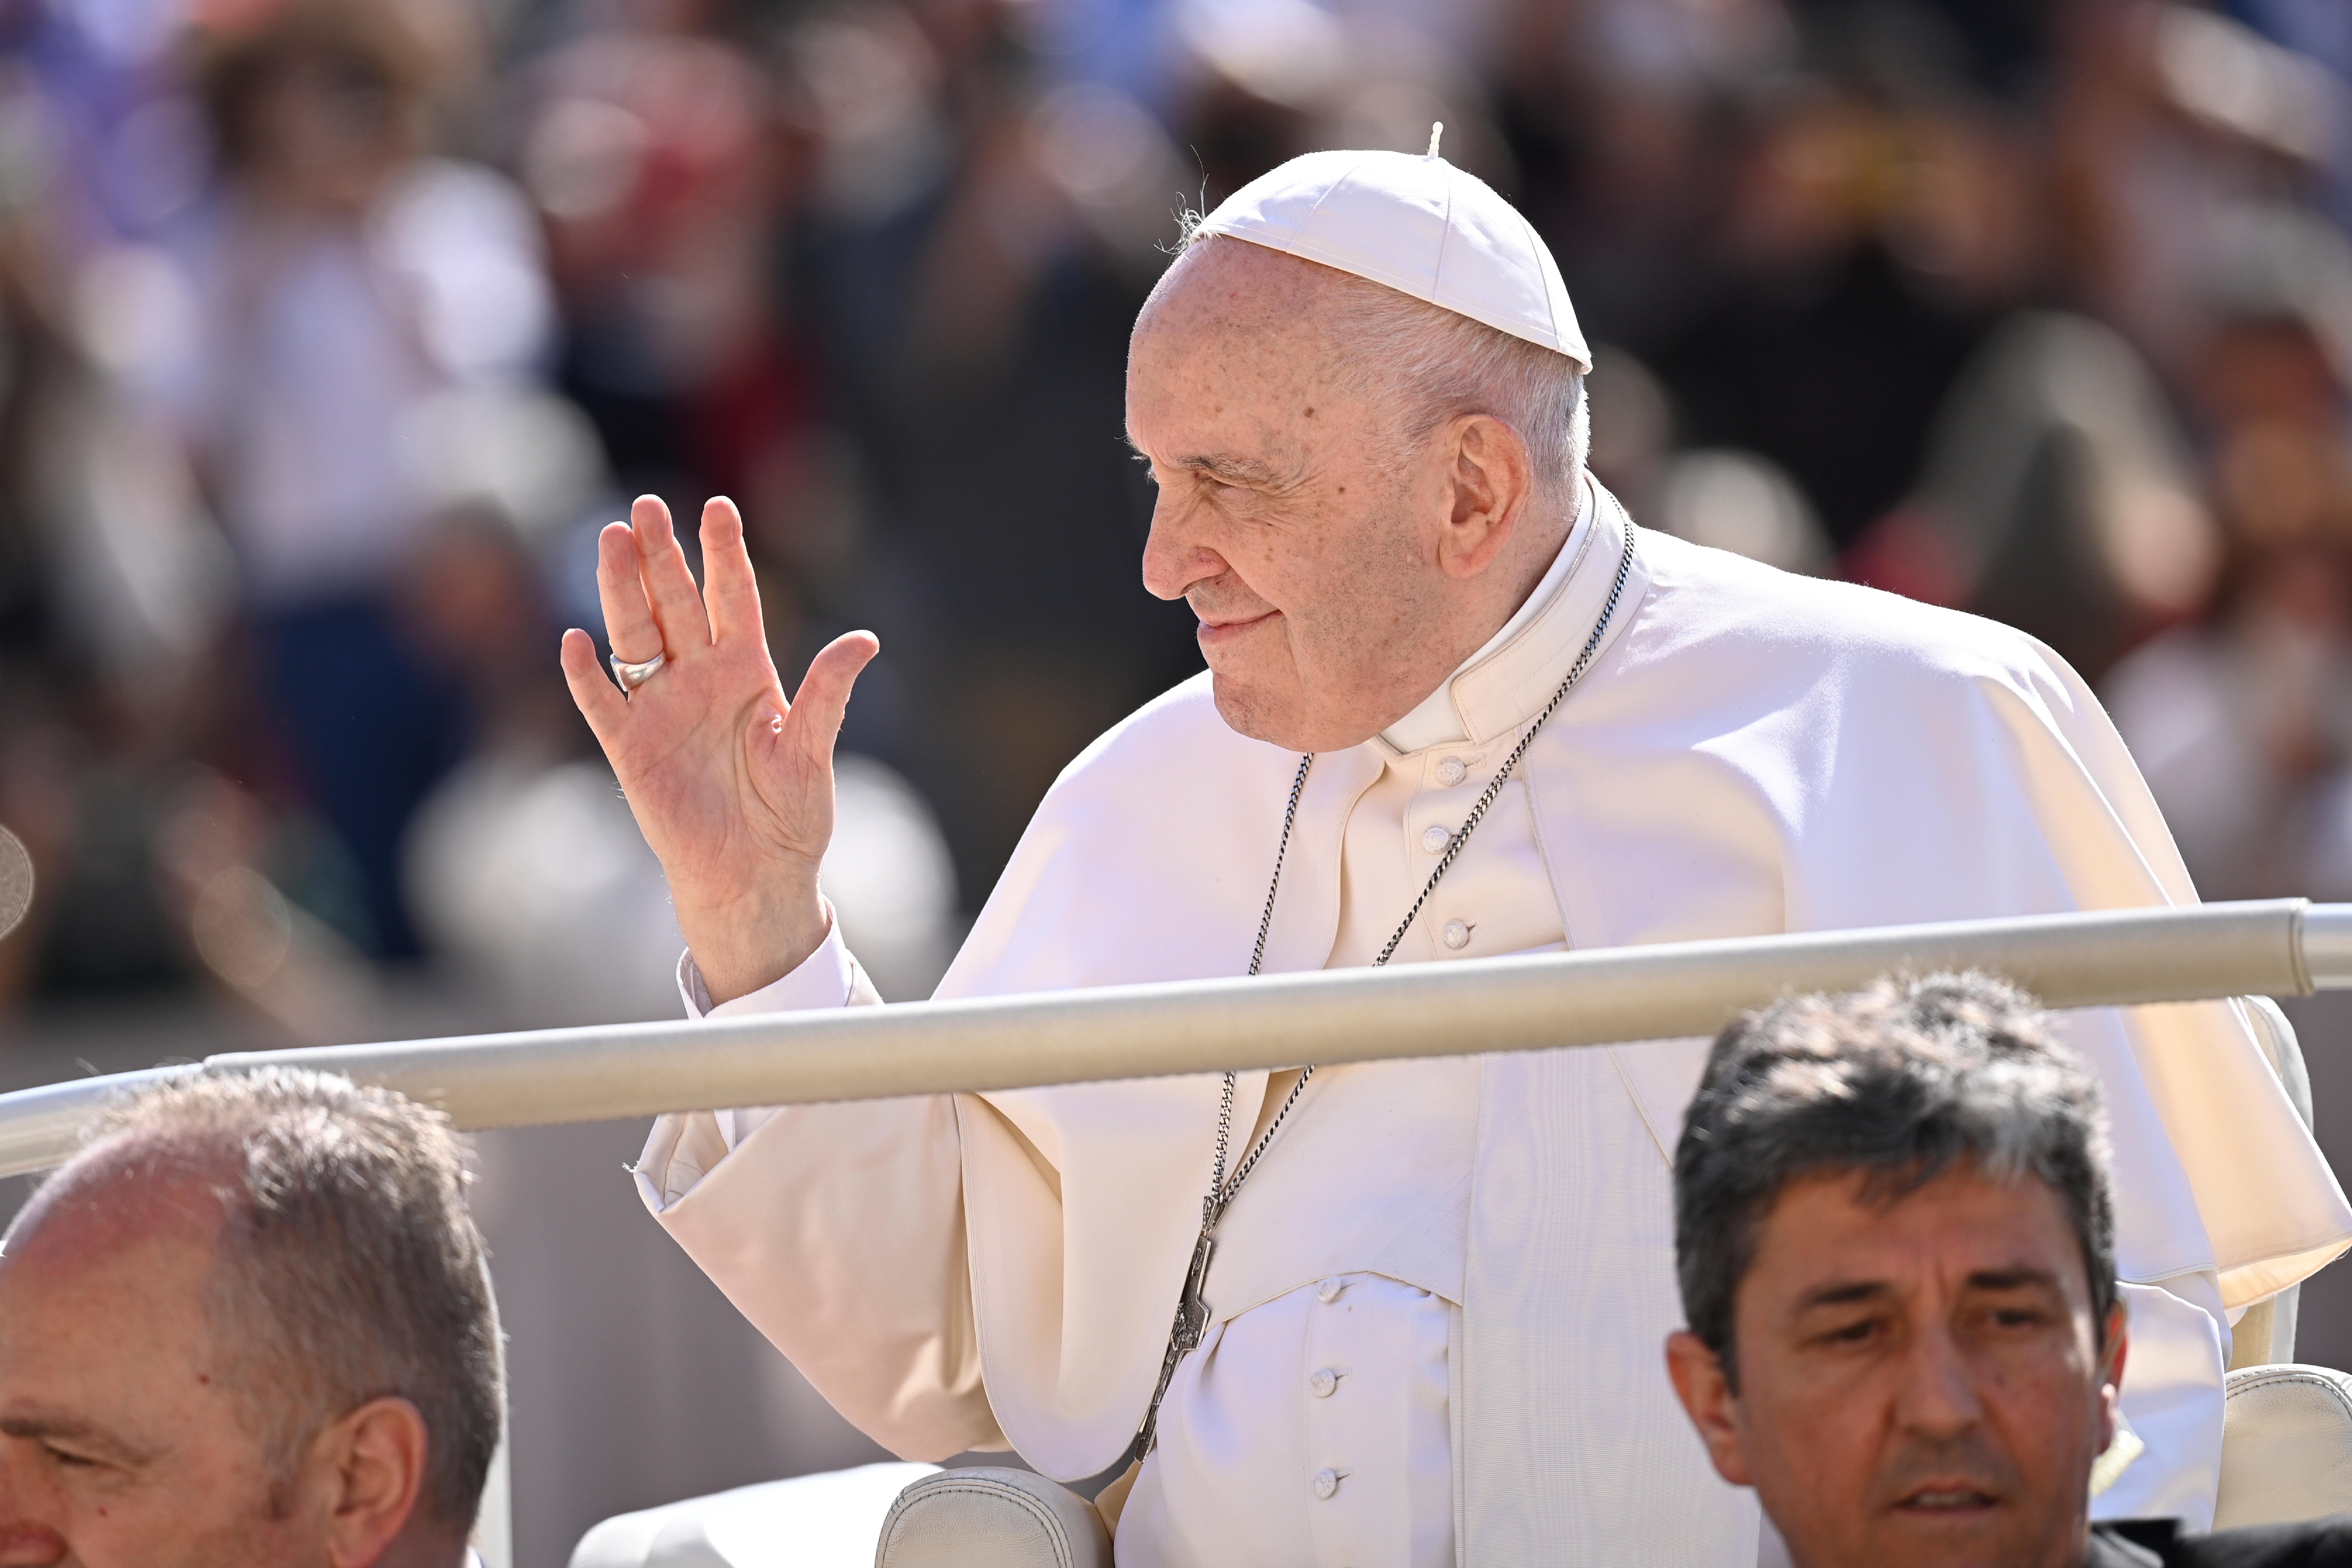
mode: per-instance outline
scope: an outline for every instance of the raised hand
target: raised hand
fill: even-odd
[[[700,531],[706,586],[698,590],[663,501],[648,495],[634,503],[631,523],[608,525],[599,538],[598,583],[609,644],[617,658],[635,663],[663,656],[664,665],[625,698],[604,673],[589,634],[576,628],[564,633],[560,658],[572,693],[615,771],[638,825],[666,869],[679,922],[714,1004],[752,992],[791,972],[822,943],[828,929],[817,876],[834,826],[833,749],[855,679],[879,647],[870,632],[839,637],[816,656],[793,700],[787,702],[767,647],[755,578],[737,509],[724,498],[705,504]]]

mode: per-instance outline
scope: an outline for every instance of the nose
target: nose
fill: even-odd
[[[1147,590],[1160,600],[1181,599],[1192,585],[1220,575],[1228,569],[1225,562],[1196,536],[1190,519],[1195,509],[1183,498],[1164,488],[1156,499],[1143,557],[1143,581]]]
[[[0,1439],[0,1568],[47,1568],[66,1561],[68,1548],[63,1533],[39,1517],[47,1511],[41,1500],[50,1489],[28,1474],[19,1441]]]
[[[65,1561],[67,1545],[62,1537],[47,1526],[0,1523],[0,1568],[47,1568]]]
[[[1913,1334],[1908,1346],[1898,1394],[1897,1418],[1906,1428],[1928,1436],[1948,1437],[1976,1426],[1984,1416],[1976,1369],[1948,1326],[1937,1323]]]

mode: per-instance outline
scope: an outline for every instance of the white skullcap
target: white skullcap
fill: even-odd
[[[1590,353],[1553,258],[1526,219],[1491,187],[1438,156],[1369,151],[1329,151],[1301,155],[1245,184],[1201,222],[1198,233],[1229,236],[1355,274],[1567,355],[1580,374],[1591,371]]]

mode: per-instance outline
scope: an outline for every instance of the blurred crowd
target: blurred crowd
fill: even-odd
[[[206,990],[286,1039],[362,1038],[377,990],[415,973],[465,976],[532,1024],[667,1013],[677,941],[660,878],[562,686],[553,653],[563,626],[595,626],[593,535],[638,492],[741,503],[786,685],[815,647],[858,624],[884,638],[844,732],[843,830],[826,879],[851,937],[890,994],[925,992],[1055,772],[1113,720],[1198,668],[1188,613],[1143,594],[1137,564],[1150,495],[1120,439],[1125,337],[1186,211],[1302,150],[1421,146],[1442,120],[1446,154],[1512,196],[1550,242],[1597,352],[1594,468],[1646,523],[1763,559],[2002,618],[2051,643],[2105,695],[2208,897],[2352,894],[2352,9],[2340,0],[0,0],[0,823],[26,851],[39,893],[0,955],[0,1010],[79,996]]]

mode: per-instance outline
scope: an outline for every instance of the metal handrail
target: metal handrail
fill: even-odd
[[[201,1063],[79,1080],[0,1096],[0,1175],[43,1169],[71,1154],[80,1125],[109,1095],[172,1074],[289,1064],[331,1069],[440,1105],[462,1129],[551,1124],[724,1107],[845,1100],[1248,1069],[1574,1047],[1711,1034],[1740,1012],[1788,994],[1853,988],[1885,973],[1979,968],[2009,976],[2053,1008],[2139,1005],[2352,988],[2352,906],[2290,900],[2017,918],[1614,948],[1511,958],[1149,984],[704,1021],[674,1021],[214,1056]]]

